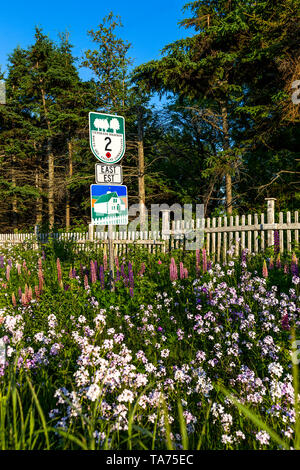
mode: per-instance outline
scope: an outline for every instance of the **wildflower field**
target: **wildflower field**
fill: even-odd
[[[106,255],[91,251],[76,254],[71,244],[56,243],[43,246],[38,252],[28,249],[3,249],[0,259],[0,328],[1,346],[0,369],[0,449],[118,449],[141,450],[184,449],[195,450],[248,449],[300,449],[297,349],[300,339],[298,252],[278,255],[273,248],[262,254],[254,255],[245,250],[240,258],[233,258],[234,249],[229,252],[226,264],[210,262],[204,249],[196,252],[175,251],[165,254],[154,254],[135,248],[115,260],[115,291],[110,290]]]

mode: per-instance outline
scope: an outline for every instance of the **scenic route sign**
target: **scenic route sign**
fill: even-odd
[[[97,184],[122,184],[123,180],[122,168],[121,165],[108,165],[97,163],[95,166],[95,179]]]
[[[94,225],[128,225],[128,208],[127,187],[122,185],[103,185],[91,184],[91,223]]]
[[[105,164],[114,164],[120,161],[124,155],[125,151],[125,119],[121,116],[110,115],[96,112],[89,112],[89,123],[90,145],[92,152],[99,161]]]

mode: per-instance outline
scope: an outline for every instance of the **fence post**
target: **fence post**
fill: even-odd
[[[88,231],[88,237],[89,241],[94,241],[94,226],[93,224],[89,224]]]
[[[35,250],[38,250],[38,246],[39,232],[39,225],[35,225],[34,228],[34,236],[36,240],[36,243],[34,245]]]
[[[164,240],[168,239],[170,234],[165,232],[168,232],[170,229],[170,210],[168,209],[163,209],[162,212],[162,237]]]
[[[275,204],[276,198],[265,198],[265,199],[267,202],[267,224],[274,224],[275,222]],[[274,243],[274,239],[273,230],[268,230],[267,241],[268,246],[272,246]]]

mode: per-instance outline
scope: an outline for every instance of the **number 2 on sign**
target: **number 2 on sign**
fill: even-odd
[[[108,142],[105,147],[105,151],[112,151],[111,147],[110,149],[109,146],[111,143],[111,139],[110,137],[106,137],[105,140],[106,142],[108,139]]]

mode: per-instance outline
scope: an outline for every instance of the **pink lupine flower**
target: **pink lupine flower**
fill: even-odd
[[[18,262],[17,264],[17,269],[18,275],[21,275],[21,266]]]
[[[273,256],[270,257],[269,265],[269,269],[273,269],[274,267],[274,263]]]
[[[84,285],[85,289],[88,289],[89,288],[88,279],[87,275],[85,273],[84,280]]]
[[[279,253],[276,260],[276,266],[279,270],[281,267],[280,253]]]
[[[22,291],[20,287],[19,286],[18,293],[20,300],[22,296]]]
[[[38,300],[40,296],[40,292],[38,286],[35,285],[35,291],[36,299]]]
[[[196,274],[199,275],[200,271],[200,251],[198,248],[196,251]]]
[[[8,282],[10,278],[10,265],[7,265],[6,270],[6,278]]]
[[[70,267],[69,274],[69,278],[72,279],[73,277],[73,271],[72,267]]]
[[[28,268],[27,267],[25,259],[23,262],[23,267],[26,272],[27,272]]]
[[[94,283],[97,281],[97,278],[95,266],[94,262],[91,260],[90,264],[91,272],[91,282]]]
[[[117,268],[119,268],[119,261],[118,257],[119,256],[115,257],[115,263]]]
[[[268,276],[268,271],[266,262],[264,259],[262,274],[264,278],[267,278]]]
[[[103,258],[103,263],[104,269],[106,272],[108,268],[107,261],[107,255],[104,255]]]
[[[12,302],[13,306],[17,306],[16,298],[14,293],[12,293]]]
[[[175,261],[175,260],[172,256],[170,266],[170,277],[171,281],[174,281],[178,279],[178,275],[177,268]]]
[[[62,277],[62,273],[61,266],[59,258],[57,258],[57,274],[59,286],[62,288],[63,286]]]
[[[138,276],[143,276],[143,275],[145,271],[145,267],[146,269],[144,261],[141,266],[141,268],[138,274]]]
[[[27,294],[27,299],[29,303],[31,301],[33,296],[32,293],[32,288],[29,286]]]
[[[25,294],[23,293],[22,292],[21,302],[23,306],[26,306],[27,304],[27,299]]]
[[[183,274],[184,278],[186,278],[187,280],[188,276],[188,272],[187,268],[184,268]]]
[[[287,262],[284,266],[284,273],[287,274],[289,273],[289,268]]]
[[[182,262],[180,262],[180,279],[183,279],[184,277],[184,267]]]

